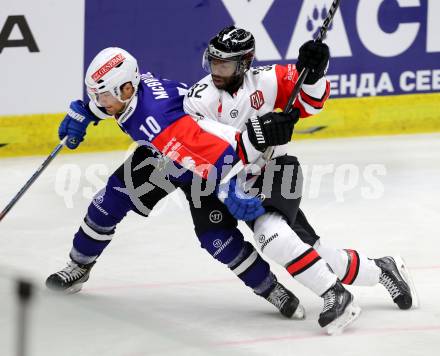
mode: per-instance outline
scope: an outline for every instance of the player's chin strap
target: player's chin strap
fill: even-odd
[[[303,68],[290,96],[288,102],[283,111],[287,113],[292,110],[292,106],[297,97],[306,78],[310,70],[309,68]],[[318,42],[322,42],[325,38],[329,26],[332,21],[341,1],[339,0],[334,0],[321,28],[318,36],[315,41]],[[238,161],[232,168],[225,177],[221,180],[221,184],[227,183],[231,178],[235,176],[245,168],[243,161]],[[259,162],[267,162],[272,156],[274,152],[274,147],[268,147],[258,161]]]
[[[128,103],[127,104],[123,112],[118,118],[117,120],[118,124],[122,124],[131,117],[135,110],[138,102],[138,96],[137,94],[138,90],[136,87],[136,90],[132,97],[126,101],[124,101]]]

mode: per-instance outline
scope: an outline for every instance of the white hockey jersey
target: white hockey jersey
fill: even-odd
[[[217,89],[213,83],[210,75],[208,75],[192,86],[184,99],[184,110],[196,120],[203,129],[223,138],[235,147],[243,161],[253,163],[263,154],[250,145],[247,134],[237,135],[237,132],[243,132],[246,128],[245,124],[250,117],[260,116],[277,108],[284,109],[299,75],[295,65],[275,65],[251,68],[245,75],[243,84],[232,97],[227,91]],[[299,109],[303,118],[319,113],[322,109],[330,93],[330,84],[325,78],[321,78],[315,85],[303,85],[299,95],[293,106]],[[286,145],[276,147],[273,157],[277,157],[286,153]]]

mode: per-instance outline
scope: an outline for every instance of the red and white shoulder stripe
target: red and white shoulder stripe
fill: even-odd
[[[317,114],[323,109],[324,105],[330,94],[330,83],[323,77],[314,84],[312,85],[303,84],[302,88],[293,106],[299,109],[301,114],[301,118],[309,117],[309,116]],[[283,109],[287,103],[290,95],[298,79],[299,75],[295,65],[290,64],[288,65],[276,65],[275,70],[277,81],[277,85],[278,89],[275,104],[275,108],[279,108]]]
[[[173,122],[167,127],[150,142],[161,152],[184,167],[194,172],[203,178],[207,178],[210,172],[214,166],[222,165],[226,154],[234,154],[235,152],[229,143],[221,138],[202,129],[190,115],[185,115]]]

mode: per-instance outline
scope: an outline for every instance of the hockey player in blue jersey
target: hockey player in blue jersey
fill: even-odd
[[[115,117],[120,127],[135,141],[143,143],[126,162],[111,175],[105,188],[96,194],[78,231],[75,235],[67,267],[47,278],[46,285],[51,289],[72,293],[78,292],[89,277],[90,271],[98,258],[111,241],[118,223],[131,211],[147,216],[156,203],[176,188],[182,188],[189,202],[192,212],[198,208],[195,199],[198,187],[209,188],[210,182],[213,193],[221,196],[224,203],[218,212],[228,219],[253,220],[264,212],[260,200],[254,197],[246,197],[234,180],[226,187],[218,185],[225,163],[232,166],[239,158],[236,152],[238,146],[249,145],[250,141],[242,138],[249,132],[237,133],[233,140],[228,140],[202,130],[195,120],[183,111],[183,95],[187,91],[182,83],[158,78],[149,73],[143,75],[139,73],[136,59],[120,48],[107,48],[98,54],[88,68],[85,81],[90,102],[75,101],[71,103],[68,113],[60,126],[59,133],[60,138],[67,136],[67,146],[72,149],[76,148],[84,138],[88,125],[111,116]],[[234,220],[234,228],[227,231],[217,230],[204,231],[197,234],[201,244],[215,259],[228,266],[240,279],[258,295],[263,297],[277,307],[285,317],[304,318],[304,311],[297,298],[277,281],[269,266],[250,243],[245,241]],[[264,129],[248,134],[263,137],[267,145],[274,146],[286,143],[290,140],[294,124],[297,120],[296,114],[269,113],[257,118]],[[139,195],[137,189],[147,181],[151,184]]]

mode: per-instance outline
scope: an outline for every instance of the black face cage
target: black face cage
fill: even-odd
[[[250,68],[252,64],[254,57],[254,53],[253,51],[241,56],[237,65],[237,75],[242,75],[247,72]]]
[[[234,60],[238,63],[237,64],[234,76],[243,76],[250,68],[252,64],[254,56],[254,52],[250,52],[243,55],[228,59],[229,60]]]
[[[254,51],[245,54],[227,58],[222,58],[214,54],[209,52],[209,49],[206,49],[204,55],[203,54],[202,66],[207,72],[211,72],[211,65],[210,63],[212,59],[227,61],[232,61],[237,63],[233,76],[241,76],[245,74],[250,68],[252,64],[254,56]]]

